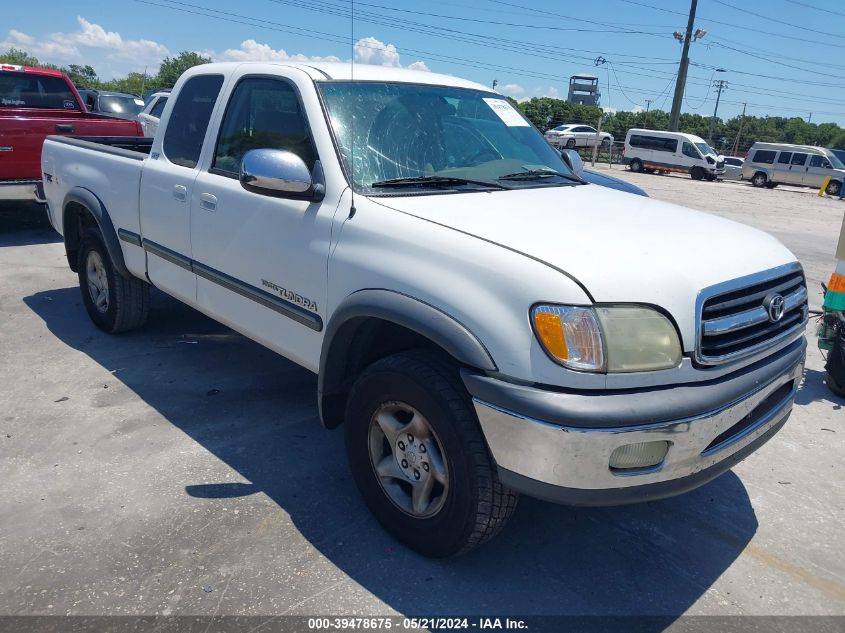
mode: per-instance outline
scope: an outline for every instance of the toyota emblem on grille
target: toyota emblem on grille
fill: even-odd
[[[784,311],[784,306],[785,302],[783,296],[779,294],[774,294],[767,297],[764,301],[764,306],[767,311],[769,318],[771,322],[777,322],[783,317]]]

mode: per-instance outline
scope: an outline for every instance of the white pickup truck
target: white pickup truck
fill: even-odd
[[[52,225],[63,234],[69,265],[78,275],[87,314],[106,332],[117,333],[143,324],[151,284],[318,374],[319,418],[328,429],[344,425],[351,472],[368,507],[395,537],[428,556],[450,556],[466,551],[497,533],[512,513],[519,493],[578,506],[623,504],[683,493],[718,476],[770,439],[787,421],[802,374],[808,309],[804,273],[793,255],[773,237],[749,227],[688,209],[584,183],[505,98],[478,84],[432,73],[368,66],[334,64],[230,63],[199,66],[182,75],[163,111],[160,127],[146,152],[64,137],[48,137],[43,148],[44,185]]]

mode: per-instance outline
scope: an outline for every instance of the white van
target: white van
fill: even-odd
[[[768,143],[756,142],[750,149],[742,170],[743,178],[750,181],[754,186],[771,188],[780,184],[799,185],[820,188],[827,177],[831,177],[826,189],[827,195],[836,196],[840,194],[845,177],[845,166],[832,151],[821,147],[801,145]]]
[[[626,136],[623,153],[625,162],[633,172],[670,172],[689,173],[692,178],[698,180],[704,179],[713,180],[725,173],[724,157],[720,156],[701,138],[693,135],[678,132],[660,131],[641,129],[630,129]]]

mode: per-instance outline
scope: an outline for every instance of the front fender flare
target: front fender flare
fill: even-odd
[[[443,311],[423,301],[399,292],[383,289],[362,289],[348,296],[334,312],[327,326],[322,346],[318,377],[318,397],[321,419],[326,427],[337,426],[329,419],[343,414],[340,410],[327,411],[331,397],[345,393],[348,389],[346,356],[351,348],[358,326],[368,319],[378,319],[404,327],[433,342],[460,363],[484,371],[496,371],[497,367],[492,357],[481,341],[464,325]]]

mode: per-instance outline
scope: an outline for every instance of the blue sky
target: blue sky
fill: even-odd
[[[671,34],[685,29],[688,0],[594,0],[590,2],[535,0],[356,0],[354,30],[349,20],[349,0],[243,0],[237,3],[214,0],[41,0],[36,11],[24,2],[4,7],[4,27],[0,27],[0,49],[16,46],[54,63],[89,63],[105,78],[148,67],[154,71],[163,56],[185,50],[201,51],[217,59],[352,58],[352,37],[357,61],[419,67],[469,78],[488,85],[496,78],[502,91],[520,99],[536,96],[565,96],[569,75],[586,71],[601,77],[603,106],[625,111],[647,107],[669,110],[681,47]],[[845,4],[839,0],[699,0],[695,25],[707,34],[691,46],[691,66],[683,110],[711,115],[715,101],[714,78],[728,81],[718,113],[723,118],[737,115],[746,101],[748,114],[809,117],[815,122],[833,121],[845,126]],[[595,58],[603,57],[607,62],[596,67]]]

